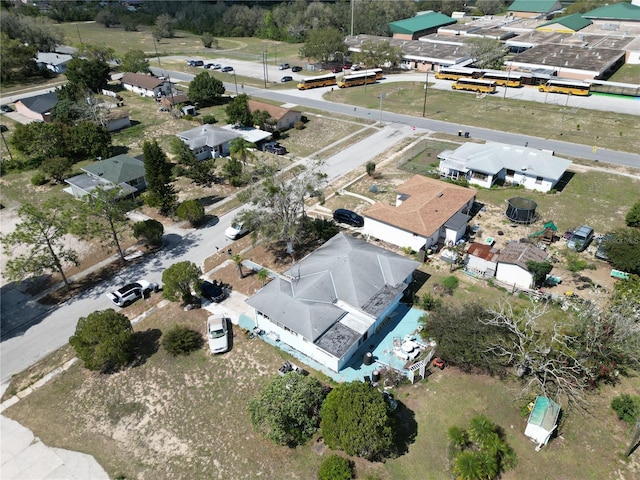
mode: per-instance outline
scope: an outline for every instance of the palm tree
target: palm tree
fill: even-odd
[[[240,279],[244,279],[244,273],[242,269],[242,264],[243,258],[241,254],[236,254],[231,257],[231,259],[237,266],[238,272]]]
[[[263,268],[257,272],[257,277],[262,283],[263,288],[264,286],[266,281],[269,276],[269,272],[267,269]]]
[[[490,419],[482,414],[470,420],[469,435],[470,439],[481,448],[484,448],[487,442],[491,439],[492,435],[496,435],[496,427]]]
[[[235,159],[240,161],[244,165],[246,165],[248,159],[253,159],[255,156],[250,149],[255,148],[255,144],[249,142],[243,138],[239,137],[231,142],[230,147],[230,156]]]
[[[482,480],[486,479],[483,462],[480,456],[477,452],[469,451],[464,451],[457,454],[454,461],[453,472],[458,480]]]

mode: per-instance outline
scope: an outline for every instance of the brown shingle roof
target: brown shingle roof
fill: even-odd
[[[171,106],[183,103],[188,103],[189,101],[188,97],[184,94],[173,94],[175,95],[166,96],[161,99],[162,104],[167,106]]]
[[[404,199],[400,206],[393,206],[378,202],[362,213],[366,217],[371,218],[419,235],[430,236],[439,229],[468,202],[474,197],[477,192],[474,188],[466,188],[419,175],[416,175],[399,187],[397,191]]]
[[[534,245],[526,243],[518,243],[514,242],[508,244],[501,252],[498,259],[498,263],[505,263],[517,265],[528,271],[527,264],[528,261],[533,261],[539,263],[544,262],[547,257],[547,253]]]
[[[500,252],[500,250],[496,248],[489,245],[473,242],[468,249],[468,254],[482,259],[491,262],[497,262]]]
[[[248,105],[249,109],[252,113],[258,110],[263,111],[267,111],[273,119],[278,120],[290,111],[293,111],[290,109],[270,104],[252,100],[248,100]]]
[[[148,90],[152,90],[157,87],[162,85],[165,81],[153,76],[134,73],[128,72],[122,77],[121,82],[127,84],[144,88]]]

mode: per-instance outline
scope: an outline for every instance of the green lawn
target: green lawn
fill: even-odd
[[[614,82],[637,84],[640,84],[640,65],[625,64],[608,80]]]

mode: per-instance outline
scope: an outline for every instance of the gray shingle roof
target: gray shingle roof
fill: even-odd
[[[240,137],[240,134],[226,129],[205,124],[177,134],[189,147],[191,150],[205,146],[214,147],[235,139]]]
[[[343,302],[376,318],[400,292],[406,288],[405,280],[419,264],[414,261],[346,234],[340,233],[285,272],[283,276],[271,282],[246,302],[274,321],[296,332],[311,341],[315,341],[347,312],[337,305]]]
[[[24,98],[18,101],[24,105],[30,110],[34,112],[42,114],[50,111],[56,104],[58,100],[56,92],[50,92],[45,94],[34,96],[35,97]]]

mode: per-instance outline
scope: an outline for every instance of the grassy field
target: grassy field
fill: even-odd
[[[613,82],[628,83],[636,84],[640,83],[640,65],[625,64],[617,71],[614,74],[609,80]]]
[[[437,120],[523,134],[530,134],[538,137],[631,152],[640,152],[640,138],[636,133],[638,121],[638,116],[591,110],[580,110],[558,105],[536,103],[510,99],[506,100],[495,96],[486,96],[482,98],[453,91],[430,89],[428,95],[426,117]],[[336,89],[326,94],[326,98],[334,102],[354,104],[375,110],[379,109],[379,97],[383,92],[386,96],[383,105],[383,110],[421,117],[424,103],[424,84],[419,82],[398,82],[370,85],[365,88]]]
[[[186,357],[172,358],[158,345],[161,333],[176,323],[186,324],[204,333],[206,311],[185,311],[174,305],[168,305],[134,327],[144,341],[144,354],[141,365],[113,375],[93,375],[78,364],[3,413],[30,428],[47,444],[92,454],[113,478],[118,475],[139,479],[218,478],[312,479],[327,449],[315,440],[294,450],[276,446],[253,432],[246,409],[247,401],[275,375],[285,355],[259,340],[250,340],[234,325],[232,352],[212,357],[204,349]],[[469,376],[452,369],[438,370],[425,381],[401,387],[395,393],[415,423],[416,435],[405,454],[384,464],[374,464],[356,459],[357,479],[369,474],[381,480],[448,479],[446,431],[452,425],[464,426],[473,415],[486,414],[503,428],[519,459],[519,465],[503,477],[508,480],[535,480],[542,478],[588,479],[632,478],[632,466],[621,457],[632,432],[619,422],[608,406],[612,395],[639,390],[639,378],[625,379],[615,389],[607,388],[592,397],[594,406],[586,417],[576,412],[564,413],[558,437],[541,452],[535,453],[533,444],[522,435],[526,421],[519,411],[530,399],[515,400],[518,385],[483,376]]]

